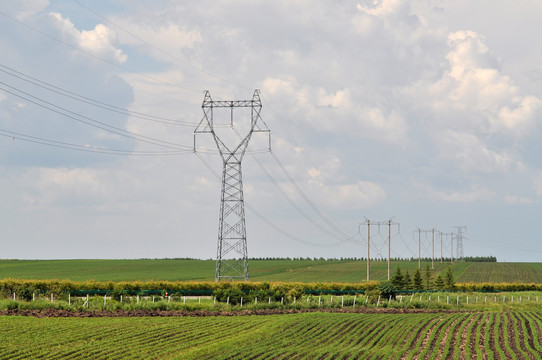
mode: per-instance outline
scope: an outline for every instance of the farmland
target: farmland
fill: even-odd
[[[0,260],[0,278],[33,279],[52,279],[80,281],[88,280],[105,281],[150,281],[154,280],[177,281],[214,281],[215,260],[139,259],[137,260]],[[365,261],[337,260],[253,260],[249,262],[251,279],[257,281],[334,282],[354,283],[366,280],[366,265]],[[542,283],[542,263],[475,263],[457,262],[452,265],[452,271],[457,282],[505,282]],[[371,280],[385,280],[387,276],[387,263],[383,261],[371,262]],[[391,266],[392,271],[399,266],[402,270],[406,270],[413,274],[418,265],[418,261],[394,261]],[[435,261],[435,272],[445,272],[449,264]],[[422,264],[422,268],[426,267],[427,262]]]
[[[538,312],[526,311],[498,312],[389,314],[325,313],[306,313],[262,316],[154,318],[60,318],[0,317],[0,358],[181,358],[185,359],[208,358],[226,359],[237,358],[266,358],[285,357],[314,359],[349,358],[399,359],[422,358],[482,358],[483,353],[488,358],[511,359],[536,359],[542,355],[542,317]]]

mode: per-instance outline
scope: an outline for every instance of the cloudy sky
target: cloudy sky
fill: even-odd
[[[494,255],[501,261],[542,261],[542,43],[538,38],[542,22],[542,3],[538,1],[451,0],[267,1],[28,0],[4,3],[0,10],[0,225],[2,230],[0,258],[107,258],[180,257],[215,258],[219,209],[222,162],[208,134],[197,135],[197,154],[193,153],[193,132],[203,115],[201,107],[204,89],[216,100],[250,100],[256,88],[261,91],[263,105],[261,116],[271,130],[272,154],[259,134],[255,136],[243,163],[249,257],[366,257],[366,219],[383,222],[393,217],[392,257],[418,256],[418,230],[436,229],[435,254],[440,257],[440,232],[444,233],[444,256],[450,254],[449,234],[464,225],[464,256]],[[373,226],[371,255],[386,255],[387,227]],[[421,232],[422,255],[431,256],[431,232]],[[216,123],[227,123],[229,115],[217,112]],[[235,112],[240,127],[247,114]]]

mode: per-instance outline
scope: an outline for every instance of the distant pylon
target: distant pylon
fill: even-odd
[[[464,229],[466,232],[467,227],[465,226],[456,226],[457,230],[457,255],[456,255],[458,259],[462,259],[464,258],[463,239],[463,231]]]
[[[211,133],[223,161],[222,185],[217,250],[217,256],[215,274],[215,281],[226,280],[249,280],[249,274],[245,216],[241,163],[253,132],[265,132],[270,133],[269,129],[260,126],[264,124],[259,115],[262,107],[259,90],[255,90],[252,100],[228,101],[212,101],[209,91],[205,91],[202,107],[204,116],[194,132],[194,151],[196,150],[195,139],[197,133]],[[240,140],[237,144],[227,146],[220,137],[215,133],[213,114],[213,108],[230,108],[231,114],[231,121],[230,126],[234,128],[233,110],[240,107],[251,109],[251,122],[247,134],[239,134]],[[257,124],[260,119],[262,124]]]

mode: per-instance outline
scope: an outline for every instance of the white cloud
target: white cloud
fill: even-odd
[[[175,24],[171,23],[150,24],[141,22],[137,19],[123,18],[112,18],[113,23],[119,26],[126,31],[119,31],[119,41],[123,44],[135,46],[159,60],[164,62],[177,64],[178,59],[184,59],[182,51],[187,48],[192,48],[202,41],[201,33],[196,29],[188,29],[182,28]],[[143,43],[140,39],[144,39]]]
[[[49,4],[49,0],[20,0],[16,1],[7,1],[2,4],[2,10],[6,13],[11,14],[20,20],[24,20],[29,17],[46,8]]]
[[[325,185],[318,181],[309,181],[309,190],[312,198],[316,199],[318,204],[324,208],[339,210],[352,210],[365,209],[375,205],[379,204],[386,199],[386,192],[381,186],[375,183],[364,181],[360,181],[351,184],[331,185]]]
[[[401,114],[395,111],[373,106],[365,106],[354,103],[349,88],[330,92],[321,87],[315,88],[299,85],[295,79],[290,78],[266,78],[263,83],[262,90],[275,101],[284,101],[290,104],[292,108],[296,109],[295,116],[307,125],[319,131],[356,138],[366,138],[399,146],[405,146],[408,142],[408,124]]]
[[[115,31],[108,27],[102,24],[97,24],[93,30],[84,30],[80,31],[76,29],[73,23],[67,18],[65,18],[59,13],[52,12],[48,15],[55,21],[66,38],[70,40],[82,49],[99,57],[113,60],[119,63],[123,63],[127,60],[127,56],[119,49],[115,45],[118,41]]]
[[[504,202],[507,204],[532,204],[533,202],[533,200],[529,198],[519,196],[511,195],[506,195],[504,198]]]
[[[496,196],[495,192],[477,185],[473,185],[470,190],[464,191],[459,191],[455,190],[447,191],[437,190],[430,186],[426,185],[420,185],[424,196],[434,201],[440,201],[454,203],[466,203],[490,200]]]
[[[489,49],[483,36],[471,31],[458,31],[449,34],[448,39],[449,50],[446,56],[449,67],[435,83],[419,83],[411,92],[416,98],[419,93],[425,93],[427,97],[426,103],[435,111],[435,117],[440,124],[461,131],[467,130],[509,137],[524,136],[534,124],[536,117],[541,114],[541,100],[531,95],[521,95],[520,90],[510,77],[502,73],[498,66],[499,61]]]
[[[439,158],[445,161],[450,161],[461,170],[466,173],[506,173],[515,168],[522,168],[522,164],[514,160],[512,156],[503,151],[497,152],[490,149],[475,135],[470,133],[463,133],[447,130],[439,136],[437,144],[440,148],[440,153]]]
[[[542,196],[542,171],[539,171],[534,175],[533,180],[533,186],[536,192],[537,197],[538,196]]]
[[[36,168],[28,171],[24,176],[23,183],[24,181],[26,190],[23,196],[27,205],[42,208],[50,206],[56,207],[61,206],[71,206],[73,205],[82,206],[101,202],[106,194],[105,184],[100,180],[100,176],[98,170],[76,168],[72,169],[64,168]]]

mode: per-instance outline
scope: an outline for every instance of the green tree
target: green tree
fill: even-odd
[[[444,281],[445,283],[445,289],[448,290],[453,290],[455,287],[455,282],[453,274],[450,266],[449,266],[446,272]]]
[[[426,291],[431,289],[432,281],[432,273],[431,268],[429,264],[427,264],[424,273],[424,283]]]
[[[413,277],[413,288],[416,290],[423,290],[423,281],[420,270],[418,269],[416,269],[416,270]]]
[[[395,289],[403,289],[404,287],[404,277],[401,271],[400,267],[397,267],[395,271],[391,277],[391,282],[393,285]]]
[[[407,290],[408,290],[412,288],[412,280],[410,275],[408,271],[405,271],[404,276],[404,289]]]
[[[386,281],[388,280],[381,282],[377,288],[385,299],[389,298],[391,296],[394,300],[396,296],[396,289],[392,281]]]
[[[440,274],[440,273],[435,277],[434,281],[433,286],[434,284],[435,289],[440,290],[444,289],[445,283],[444,285],[444,280]]]

